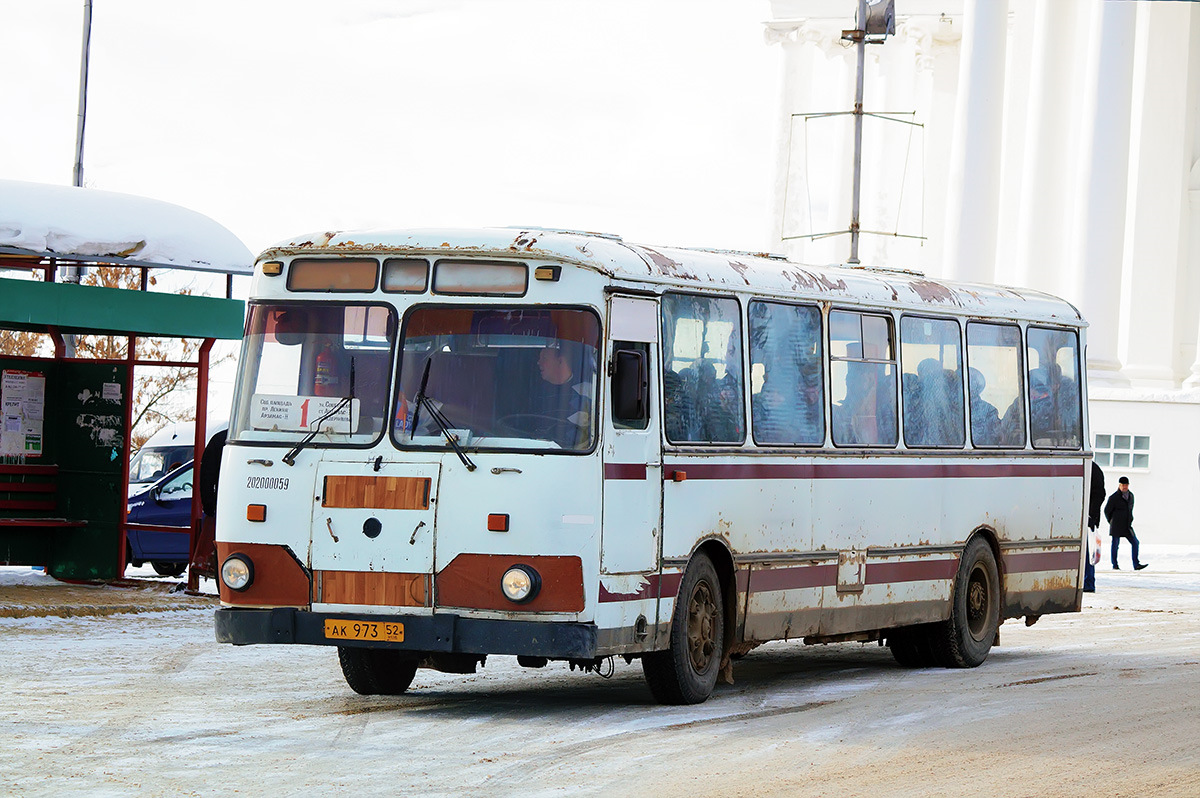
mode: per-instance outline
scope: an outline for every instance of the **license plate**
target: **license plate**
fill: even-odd
[[[327,639],[367,641],[396,642],[404,642],[404,628],[403,623],[342,620],[326,619],[324,623],[324,634]]]

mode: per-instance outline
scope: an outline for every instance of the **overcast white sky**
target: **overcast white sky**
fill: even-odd
[[[779,88],[779,50],[762,41],[767,0],[346,0],[342,2],[215,0],[190,4],[127,0],[94,0],[85,165],[85,185],[162,199],[205,213],[233,230],[255,254],[272,242],[308,231],[344,228],[531,224],[610,231],[638,241],[751,249],[767,248]],[[72,180],[83,0],[0,0],[0,75],[5,121],[0,127],[0,176],[4,178],[69,185]]]

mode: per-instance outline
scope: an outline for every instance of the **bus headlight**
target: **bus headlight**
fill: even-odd
[[[512,567],[504,573],[501,582],[501,590],[507,598],[516,603],[527,603],[536,597],[541,587],[541,580],[538,572],[528,565],[519,564]]]
[[[233,591],[244,591],[253,583],[254,571],[251,560],[243,554],[233,554],[225,560],[221,568],[221,578],[223,583]]]

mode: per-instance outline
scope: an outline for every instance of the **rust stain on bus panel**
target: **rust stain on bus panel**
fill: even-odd
[[[683,264],[674,260],[652,248],[643,245],[631,246],[634,250],[644,254],[660,271],[664,275],[693,281],[698,280],[697,275],[685,269]]]
[[[961,306],[962,302],[957,297],[952,289],[940,283],[928,280],[913,280],[910,284],[911,288],[924,302],[942,304],[948,303]]]

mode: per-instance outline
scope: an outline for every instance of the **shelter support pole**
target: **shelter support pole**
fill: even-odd
[[[202,456],[207,440],[206,426],[210,351],[215,342],[214,338],[205,338],[201,346],[198,355],[196,414],[193,459],[193,484],[191,514],[191,526],[189,548],[189,563],[195,563],[200,533],[200,526],[203,511],[199,486],[199,478]],[[197,592],[199,576],[195,568],[188,565],[187,591]]]
[[[136,336],[129,336],[127,346],[126,363],[127,393],[124,410],[124,436],[122,465],[120,521],[118,526],[119,564],[117,578],[123,578],[127,566],[126,555],[128,546],[127,542],[128,526],[128,493],[130,460],[132,452],[132,430],[135,389],[134,379],[136,355]]]

